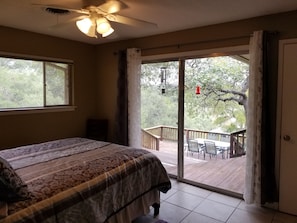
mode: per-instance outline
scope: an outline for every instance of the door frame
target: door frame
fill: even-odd
[[[170,60],[180,61],[180,66],[183,60],[183,64],[186,59],[195,58],[202,58],[215,56],[219,56],[236,55],[243,54],[249,51],[249,45],[239,45],[237,46],[226,47],[218,48],[214,48],[203,50],[199,50],[189,51],[174,53],[163,54],[143,56],[141,58],[142,62],[153,62],[165,60],[167,61]],[[181,76],[181,72],[179,71],[179,88],[178,111],[178,162],[177,164],[178,168],[176,177],[179,181],[189,183],[194,185],[201,186],[197,183],[186,179],[185,180],[183,176],[184,170],[184,152],[183,154],[184,148],[184,136],[183,138],[184,132],[184,88],[180,86],[184,86],[184,72]],[[207,189],[212,189],[211,187]]]

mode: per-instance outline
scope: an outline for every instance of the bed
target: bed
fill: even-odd
[[[136,217],[147,214],[152,206],[156,215],[158,214],[160,205],[160,191],[165,193],[172,187],[166,171],[158,158],[151,153],[143,149],[138,149],[107,142],[99,141],[83,138],[69,138],[15,148],[0,151],[0,223],[35,222],[64,222],[87,222],[126,223],[130,222]]]

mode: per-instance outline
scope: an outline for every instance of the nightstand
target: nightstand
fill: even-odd
[[[87,138],[102,141],[107,141],[108,127],[108,120],[106,119],[89,119],[87,120],[86,129],[86,136]]]

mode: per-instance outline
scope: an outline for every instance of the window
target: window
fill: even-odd
[[[72,88],[71,84],[72,80],[72,64],[70,63],[22,59],[16,58],[0,57],[0,111],[11,110],[31,110],[36,109],[66,106],[71,106],[73,102],[72,97]]]

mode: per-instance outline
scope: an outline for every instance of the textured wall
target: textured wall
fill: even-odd
[[[96,107],[97,97],[96,91],[97,89],[97,82],[95,61],[94,57],[95,53],[95,47],[93,46],[76,42],[37,34],[8,28],[4,27],[0,27],[0,52],[5,52],[45,57],[66,59],[74,61],[74,84],[75,104],[78,108],[74,111],[43,113],[8,115],[0,115],[0,149],[21,145],[44,141],[52,139],[74,136],[85,136],[85,124],[87,117],[97,117]]]

